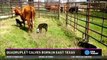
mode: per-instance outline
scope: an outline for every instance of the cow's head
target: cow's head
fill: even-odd
[[[21,15],[21,9],[19,7],[15,7],[14,10],[14,12],[16,16]]]

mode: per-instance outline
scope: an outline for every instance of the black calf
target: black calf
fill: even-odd
[[[77,12],[76,13],[78,12],[78,7],[71,7],[69,10],[70,14],[71,13]]]
[[[92,44],[83,42],[80,41],[78,44],[78,46],[85,48],[98,48]]]
[[[22,26],[22,22],[18,19],[16,19],[16,24],[20,26],[21,27]]]
[[[44,28],[47,33],[48,25],[47,23],[42,23],[40,24],[39,24],[37,28],[39,31],[37,31],[37,33],[41,32],[40,33],[42,32],[42,28]]]

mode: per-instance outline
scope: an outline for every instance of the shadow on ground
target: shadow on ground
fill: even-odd
[[[13,25],[11,26],[15,26],[26,32],[28,32],[28,28],[23,26],[21,27],[17,25]]]

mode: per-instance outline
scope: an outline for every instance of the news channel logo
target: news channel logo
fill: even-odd
[[[89,55],[90,53],[90,51],[89,50],[85,50],[84,53],[85,55]]]

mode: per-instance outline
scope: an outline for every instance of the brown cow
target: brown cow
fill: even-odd
[[[64,5],[64,13],[65,13],[69,10],[69,6],[67,5],[68,4]]]
[[[46,9],[50,11],[57,12],[59,11],[59,5],[52,4],[50,5],[46,4],[45,7]]]
[[[14,9],[15,13],[15,15],[19,15],[21,18],[24,24],[25,27],[25,21],[27,21],[28,29],[29,32],[31,30],[32,31],[34,23],[35,17],[35,8],[33,6],[27,5],[26,6],[22,8],[22,11],[21,9],[17,7]]]
[[[13,7],[13,12],[15,12],[16,17],[18,15],[22,15],[21,10],[17,5],[14,9]]]
[[[45,7],[46,9],[50,11],[50,5],[46,4]]]
[[[57,12],[59,10],[59,6],[57,5],[51,5],[50,8],[51,11]]]
[[[50,11],[58,12],[60,8],[60,11],[66,13],[68,10],[69,12],[69,6],[70,5],[66,4],[63,6],[58,7],[60,6],[56,4],[49,4],[51,5],[47,4],[46,3],[45,8]]]

